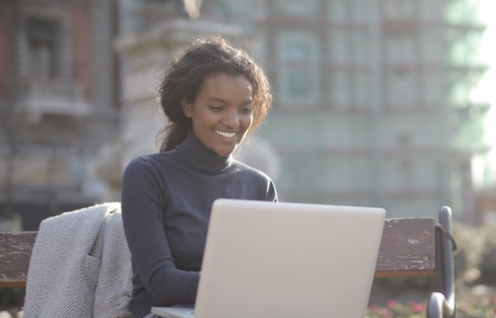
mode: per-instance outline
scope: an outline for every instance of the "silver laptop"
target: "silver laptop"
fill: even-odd
[[[195,308],[175,307],[152,307],[152,313],[167,318],[326,318],[333,317],[364,318],[367,307],[385,219],[385,210],[381,208],[323,205],[296,203],[278,203],[258,201],[219,199],[213,203]]]

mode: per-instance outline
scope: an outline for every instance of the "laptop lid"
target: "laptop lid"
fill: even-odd
[[[199,286],[194,313],[195,318],[251,318],[255,317],[274,318],[306,317],[319,318],[339,317],[364,318],[381,240],[386,210],[380,208],[341,206],[311,204],[219,199],[213,204]]]

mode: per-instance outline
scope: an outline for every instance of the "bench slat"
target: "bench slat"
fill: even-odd
[[[30,258],[34,243],[36,238],[37,232],[7,232],[3,233],[0,233],[0,287],[25,287]]]
[[[398,219],[387,219],[385,223],[380,249],[376,266],[375,278],[435,276],[435,220],[432,218],[400,218]]]
[[[435,276],[435,220],[431,218],[402,218],[398,219],[386,219],[380,249],[376,265],[375,278]],[[27,278],[30,256],[38,232],[19,232],[17,233],[0,233],[0,287],[25,287]]]

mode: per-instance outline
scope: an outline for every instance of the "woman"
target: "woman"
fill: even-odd
[[[133,260],[133,292],[129,307],[133,317],[151,317],[150,307],[194,303],[197,291],[211,206],[216,198],[226,198],[277,201],[276,187],[267,175],[235,160],[232,155],[246,137],[261,124],[271,106],[272,100],[270,85],[262,71],[245,52],[235,48],[220,38],[208,38],[196,42],[190,47],[171,65],[160,87],[161,106],[169,121],[160,153],[144,156],[133,160],[124,171],[122,195],[122,212],[125,233]]]

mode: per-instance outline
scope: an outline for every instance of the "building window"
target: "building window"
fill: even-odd
[[[321,71],[318,67],[320,59],[319,44],[314,34],[307,32],[281,32],[277,38],[277,55],[278,61],[283,66],[278,70],[277,89],[280,93],[279,101],[287,107],[299,106],[303,104],[307,107],[319,107],[320,99],[319,79],[321,76]]]
[[[288,44],[287,44],[283,52],[282,53],[282,58],[286,60],[295,61],[303,61],[303,62],[308,60],[309,56],[308,48],[301,43],[290,43]]]
[[[31,76],[36,79],[45,80],[59,76],[57,63],[58,59],[57,55],[59,27],[57,23],[52,21],[32,18],[27,21],[27,30],[30,58],[29,60]]]
[[[212,0],[210,1],[203,1],[201,8],[201,15],[205,14],[209,15],[216,14],[226,15],[245,16],[253,16],[257,9],[257,3],[252,0],[241,1],[219,0]]]
[[[334,0],[329,2],[329,19],[334,22],[342,22],[347,20],[348,18],[348,1],[346,0]]]
[[[358,72],[352,75],[354,87],[350,90],[353,91],[353,102],[356,107],[361,108],[366,108],[370,103],[371,94],[370,81],[370,77],[369,73],[365,72]]]
[[[416,50],[413,38],[409,37],[394,37],[387,40],[386,48],[387,52],[387,56],[388,62],[393,63],[410,63],[415,61],[415,52]]]
[[[288,69],[287,80],[288,82],[287,87],[287,91],[290,98],[295,98],[299,99],[308,97],[310,93],[310,78],[307,69]],[[286,45],[282,53],[282,58],[285,60],[297,63],[304,63],[308,62],[309,58],[309,53],[307,47],[301,43],[295,43],[293,42]]]
[[[399,161],[398,170],[398,188],[401,189],[411,190],[416,188],[416,175],[414,170],[414,166],[412,161],[407,159],[403,159]]]
[[[314,32],[303,30],[282,30],[273,38],[276,42],[277,53],[277,57],[285,61],[300,62],[316,62],[320,61],[320,50],[321,44],[319,38]]]
[[[350,33],[344,30],[340,29],[330,30],[331,34],[331,40],[329,41],[330,49],[329,47],[330,55],[330,61],[333,63],[349,63],[351,59],[349,50],[348,39]]]
[[[406,148],[410,147],[411,143],[411,136],[410,134],[406,132],[403,132],[399,134],[397,138],[397,143],[399,147]]]
[[[308,97],[310,94],[310,78],[307,70],[291,70],[288,74],[288,92],[290,97],[299,99]]]
[[[432,70],[427,70],[422,73],[422,79],[421,83],[422,87],[422,93],[421,95],[423,104],[430,106],[444,105],[445,101],[445,91],[441,74],[441,70],[431,69]]]
[[[318,4],[316,0],[308,0],[304,1],[298,0],[277,0],[276,3],[277,12],[287,16],[294,16],[315,17],[316,12],[318,12],[317,8]]]
[[[395,107],[409,107],[414,106],[417,101],[417,89],[415,79],[415,74],[413,70],[409,69],[394,69],[388,72],[387,90],[388,100],[388,105]]]
[[[364,29],[354,30],[348,30],[337,28],[330,31],[329,52],[329,62],[341,64],[355,64],[366,65],[369,63],[370,55],[370,38]]]
[[[444,43],[450,41],[447,39],[441,40],[439,39],[443,39],[442,31],[438,30],[432,30],[432,27],[421,31],[421,41],[420,45],[422,57],[420,58],[425,62],[436,63],[443,58],[442,53],[445,49]]]
[[[293,99],[294,98],[299,99],[306,98],[310,92],[310,86],[309,88],[310,80],[307,70],[300,65],[288,69],[286,75],[287,84],[286,89],[289,98]],[[309,55],[308,48],[303,43],[293,42],[288,42],[284,47],[281,53],[281,58],[286,61],[297,63],[307,63],[309,59]]]
[[[340,72],[336,71],[331,74],[331,84],[330,91],[331,101],[334,106],[338,108],[344,108],[350,105],[351,101],[349,91],[350,93],[351,81],[350,74],[345,72]]]
[[[418,0],[385,0],[384,3],[385,15],[390,18],[400,18],[411,17],[415,16],[418,4]]]
[[[359,31],[354,31],[349,35],[348,44],[350,47],[349,51],[352,56],[352,62],[364,65],[368,64],[370,57],[370,38],[366,31],[358,30]]]
[[[367,14],[370,10],[368,3],[361,0],[333,0],[329,2],[329,15],[328,13],[329,19],[333,22],[347,22],[362,23],[366,22],[368,16]]]

